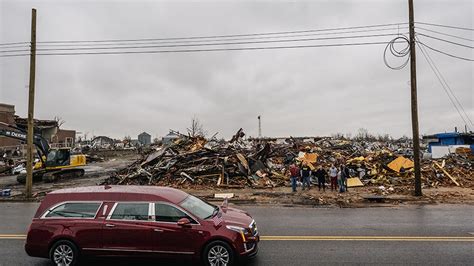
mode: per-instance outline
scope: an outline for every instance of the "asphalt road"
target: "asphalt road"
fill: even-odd
[[[403,265],[410,264],[435,265],[472,265],[474,260],[474,207],[466,205],[431,205],[388,208],[359,208],[355,209],[319,208],[240,207],[253,215],[258,224],[262,239],[258,256],[245,265],[327,265],[350,264],[366,265],[395,264]],[[37,207],[36,203],[0,203],[0,265],[32,265],[43,266],[50,265],[49,260],[28,257],[23,249],[24,239],[12,239],[1,235],[25,234],[31,218]],[[157,260],[149,261],[99,259],[84,262],[83,265],[157,265]],[[160,261],[159,265],[178,265],[173,261]],[[191,263],[183,261],[178,264],[191,265]]]

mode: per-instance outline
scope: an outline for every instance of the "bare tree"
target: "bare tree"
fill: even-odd
[[[358,131],[358,132],[355,138],[357,140],[368,140],[373,138],[374,137],[370,134],[369,134],[368,130],[364,128],[360,128]]]
[[[63,118],[59,116],[55,116],[54,119],[54,121],[56,121],[58,125],[58,128],[60,128],[66,121],[62,119]]]
[[[380,134],[375,138],[379,141],[383,141],[386,142],[392,140],[393,138],[388,134]]]
[[[333,139],[344,139],[344,134],[342,133],[335,133],[331,135]]]
[[[191,126],[188,128],[187,129],[188,135],[191,137],[196,137],[200,136],[201,137],[205,137],[207,133],[204,129],[202,124],[197,117],[193,117],[191,122]]]

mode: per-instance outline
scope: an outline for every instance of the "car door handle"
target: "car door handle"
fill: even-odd
[[[105,224],[106,227],[115,227],[115,225],[113,224]]]
[[[161,229],[156,229],[155,227],[154,231],[157,232],[163,232],[163,230]]]

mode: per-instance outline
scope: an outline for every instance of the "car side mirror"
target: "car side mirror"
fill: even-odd
[[[182,218],[178,220],[177,224],[178,226],[187,227],[191,227],[191,221],[187,218]]]

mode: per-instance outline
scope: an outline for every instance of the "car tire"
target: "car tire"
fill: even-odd
[[[73,266],[77,264],[79,254],[78,249],[75,244],[70,241],[66,240],[60,240],[53,245],[50,250],[50,258],[54,265],[59,266]]]
[[[230,245],[223,241],[214,241],[209,243],[204,250],[203,255],[203,264],[207,266],[229,266],[233,265],[234,259],[234,252]],[[220,264],[216,263],[220,261]]]

